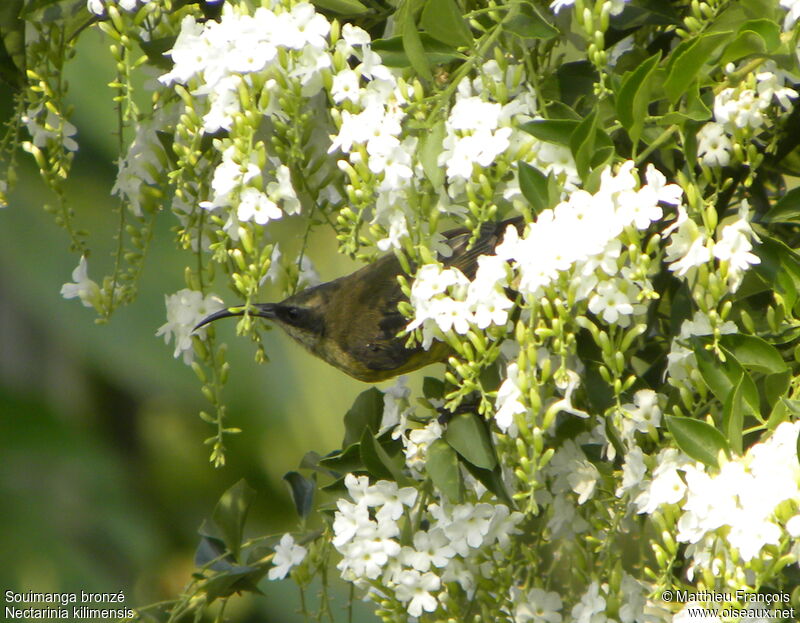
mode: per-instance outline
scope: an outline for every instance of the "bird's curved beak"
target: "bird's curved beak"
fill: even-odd
[[[244,315],[248,308],[244,306],[226,308],[210,314],[206,317],[194,327],[193,331],[195,331],[203,326],[221,318],[240,316]],[[250,308],[249,313],[254,316],[270,319],[275,318],[275,312],[276,304],[272,303],[260,303],[254,305]]]

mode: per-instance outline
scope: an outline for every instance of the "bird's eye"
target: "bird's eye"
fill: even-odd
[[[300,318],[300,313],[297,307],[290,307],[286,309],[285,313],[287,320],[294,322],[298,321]]]

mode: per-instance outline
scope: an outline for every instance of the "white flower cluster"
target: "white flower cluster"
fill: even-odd
[[[340,68],[333,76],[331,97],[337,106],[333,111],[339,133],[331,136],[332,141],[328,153],[340,151],[348,157],[338,162],[340,169],[346,172],[363,171],[358,177],[371,178],[375,194],[375,211],[372,223],[380,225],[388,235],[377,243],[380,249],[399,248],[401,238],[408,236],[404,196],[406,187],[413,182],[413,155],[418,144],[414,137],[401,138],[402,124],[406,116],[404,109],[411,93],[381,61],[380,56],[371,49],[371,39],[366,31],[346,23],[342,28],[342,37],[336,44],[337,56],[345,59],[354,58],[355,62],[339,63]]]
[[[202,118],[204,132],[211,133],[222,129],[230,130],[243,113],[242,92],[256,92],[258,113],[272,119],[293,123],[279,103],[281,90],[296,84],[305,98],[312,98],[323,87],[323,74],[332,65],[328,39],[331,24],[307,2],[300,2],[288,8],[285,3],[274,2],[272,8],[258,7],[251,16],[245,9],[225,3],[221,19],[200,24],[191,16],[184,17],[180,33],[170,54],[174,62],[172,70],[158,79],[165,84],[180,83],[188,86],[198,106],[205,102],[206,110]],[[286,214],[296,214],[300,209],[300,203],[293,185],[288,167],[258,149],[242,152],[241,141],[223,139],[213,142],[223,158],[213,174],[211,198],[199,205],[208,210],[227,209],[228,219],[224,229],[235,238],[239,221],[250,221],[263,225]],[[264,171],[268,161],[274,166],[268,173]]]
[[[454,505],[433,503],[422,509],[416,508],[418,491],[412,487],[398,487],[396,483],[381,480],[372,485],[367,478],[349,474],[344,480],[352,501],[342,499],[338,500],[333,526],[334,533],[333,544],[343,556],[338,566],[343,578],[373,593],[376,597],[393,599],[403,604],[411,616],[418,617],[424,612],[436,612],[448,590],[447,583],[456,582],[468,595],[474,592],[478,576],[488,577],[493,567],[492,552],[500,552],[507,547],[522,517],[522,513],[512,512],[504,504],[468,503]],[[401,537],[401,523],[412,507],[416,514],[423,513],[428,527],[415,531],[407,540]]]
[[[768,112],[776,100],[782,112],[790,112],[793,107],[792,100],[798,97],[797,91],[785,85],[790,77],[785,71],[778,69],[773,61],[769,61],[748,81],[744,81],[735,87],[728,87],[716,94],[714,102],[714,121],[705,124],[698,133],[698,155],[703,163],[711,167],[720,167],[729,165],[734,142],[741,139],[745,131],[750,134],[769,124]],[[733,73],[736,69],[732,63],[725,68],[727,73]]]
[[[795,536],[800,526],[800,515],[797,510],[800,499],[800,467],[796,450],[800,422],[783,422],[768,440],[751,446],[745,454],[722,464],[718,471],[714,471],[681,455],[674,449],[663,450],[656,459],[651,477],[632,489],[641,491],[633,502],[638,512],[651,514],[664,504],[679,504],[683,512],[678,521],[677,541],[691,544],[687,553],[693,558],[689,579],[706,568],[717,576],[726,561],[718,559],[722,550],[715,549],[716,537],[722,538],[738,551],[740,559],[746,562],[763,555],[761,550],[768,545],[777,545],[786,534]]]
[[[745,198],[740,204],[737,219],[721,228],[716,242],[709,236],[703,227],[690,218],[685,209],[679,207],[677,221],[663,232],[664,238],[669,237],[670,241],[665,251],[670,270],[680,277],[690,281],[693,277],[697,268],[710,262],[715,258],[725,266],[726,282],[729,292],[735,292],[740,285],[745,273],[751,265],[760,263],[760,258],[752,252],[753,246],[752,241],[758,239],[749,222],[749,203]]]
[[[514,203],[524,201],[519,186],[516,163],[520,160],[537,168],[546,175],[552,173],[565,193],[577,188],[580,181],[573,157],[568,147],[539,140],[521,129],[522,124],[538,117],[537,100],[523,65],[509,64],[503,69],[494,59],[483,64],[478,75],[473,80],[465,79],[459,83],[455,100],[445,124],[446,133],[438,162],[445,170],[448,183],[448,195],[456,204],[468,201],[467,186],[478,188],[485,170],[503,156],[512,164],[515,175],[511,181],[498,181],[496,193],[505,201]]]
[[[142,120],[136,127],[136,135],[129,146],[126,155],[119,160],[117,177],[111,193],[124,199],[131,210],[138,217],[142,217],[143,184],[155,185],[159,182],[161,174],[167,164],[162,145],[158,137],[157,131],[175,126],[175,107],[167,106],[156,109],[154,118]]]
[[[543,211],[520,237],[515,228],[509,227],[494,256],[481,256],[476,277],[471,283],[455,268],[443,269],[436,265],[424,265],[418,270],[411,292],[411,302],[416,314],[406,330],[422,329],[424,347],[429,346],[433,338],[451,330],[464,335],[472,324],[482,329],[492,325],[505,326],[511,305],[502,288],[510,284],[528,303],[540,299],[550,287],[560,283],[572,289],[575,302],[587,301],[588,308],[609,324],[628,326],[633,316],[645,310],[640,301],[642,293],[653,289],[646,278],[634,278],[631,267],[624,261],[620,236],[628,226],[643,230],[662,217],[660,202],[678,206],[682,193],[679,186],[666,183],[664,176],[650,165],[645,173],[646,183],[640,187],[632,161],[627,161],[614,175],[609,168],[602,173],[600,190],[593,194],[578,189],[555,208]]]
[[[213,294],[205,296],[198,291],[185,288],[172,295],[165,295],[167,311],[167,322],[158,329],[156,336],[163,335],[167,344],[173,338],[175,343],[174,355],[176,358],[182,354],[185,363],[189,364],[193,359],[192,336],[194,327],[207,316],[224,308],[223,301]],[[206,328],[200,328],[197,334],[202,336]]]

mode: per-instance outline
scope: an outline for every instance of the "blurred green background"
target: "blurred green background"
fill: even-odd
[[[198,527],[224,491],[242,477],[258,492],[246,531],[249,537],[296,529],[294,512],[281,476],[296,467],[307,449],[325,453],[339,446],[343,434],[342,417],[357,395],[368,387],[312,358],[275,330],[266,337],[270,364],[256,365],[250,340],[235,338],[235,321],[217,326],[217,335],[230,346],[231,377],[224,393],[231,412],[228,425],[241,427],[245,433],[229,440],[227,467],[216,470],[208,463],[209,448],[201,442],[214,431],[196,416],[206,405],[194,375],[154,333],[165,320],[164,295],[185,287],[182,270],[188,257],[174,246],[174,217],[167,211],[160,216],[136,303],[119,311],[108,325],[95,325],[93,311],[60,297],[61,284],[68,282],[79,257],[68,252],[68,238],[41,206],[54,199],[31,166],[27,154],[19,154],[23,164],[8,207],[0,211],[0,554],[0,590],[47,592],[125,592],[127,606],[135,607],[176,596],[189,580]],[[85,32],[67,73],[80,146],[68,188],[79,226],[90,232],[90,276],[98,281],[112,269],[112,238],[117,219],[110,191],[116,170],[115,115],[107,83],[113,79],[113,65],[97,32]],[[295,585],[262,581],[263,598],[235,598],[225,611],[230,621],[299,621]],[[346,273],[353,266],[336,254],[333,238],[320,235],[309,252],[324,281]],[[279,223],[276,238],[297,236],[304,223]],[[0,119],[11,115],[11,95],[0,85]],[[357,621],[374,620],[365,608],[357,609]],[[215,292],[233,304],[222,283]],[[336,620],[347,620],[342,610]]]

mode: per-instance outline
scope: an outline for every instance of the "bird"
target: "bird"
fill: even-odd
[[[255,303],[247,310],[242,307],[229,307],[208,315],[196,325],[195,330],[222,318],[249,314],[270,320],[311,353],[354,378],[369,383],[376,383],[445,360],[452,351],[445,342],[435,341],[427,351],[419,345],[407,347],[407,336],[402,334],[409,321],[397,308],[405,298],[397,278],[403,273],[400,262],[393,253],[389,253],[348,275],[302,290],[277,303]],[[448,256],[439,258],[445,267],[456,267],[470,280],[475,277],[478,256],[492,253],[509,225],[521,232],[525,224],[522,216],[498,222],[483,223],[472,245],[473,232],[465,227],[447,231],[442,234],[452,253]]]

